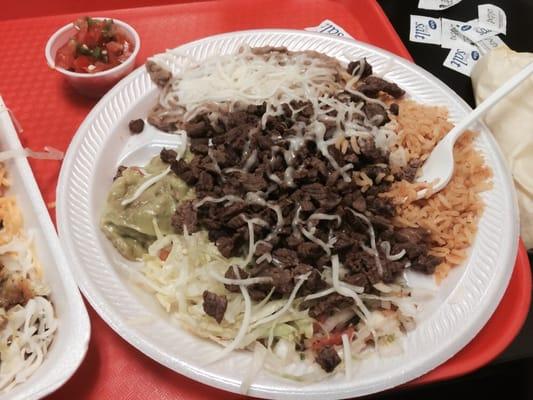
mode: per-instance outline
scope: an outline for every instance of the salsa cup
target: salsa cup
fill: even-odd
[[[107,70],[94,73],[81,73],[69,71],[55,65],[55,59],[57,51],[76,33],[73,23],[69,23],[58,30],[51,36],[46,45],[45,50],[45,55],[47,63],[51,68],[64,75],[67,81],[75,90],[84,95],[90,97],[100,97],[125,76],[129,74],[133,69],[135,65],[135,61],[140,48],[140,39],[138,33],[129,25],[122,21],[113,18],[114,23],[123,28],[134,47],[132,54],[122,63],[114,67]],[[101,17],[97,17],[92,19],[102,20],[106,18]]]

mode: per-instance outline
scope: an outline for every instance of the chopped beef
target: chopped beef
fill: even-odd
[[[184,233],[184,226],[189,234],[196,232],[198,230],[197,219],[197,212],[193,204],[192,200],[183,201],[177,208],[175,212],[171,219],[171,223],[174,229],[178,233]]]
[[[372,75],[373,71],[371,64],[367,62],[366,58],[362,58],[362,59],[357,61],[353,61],[348,64],[347,72],[352,75],[359,75],[360,73],[360,79],[363,79],[371,75]],[[361,71],[361,64],[363,67],[363,71]]]
[[[203,291],[203,309],[206,314],[212,317],[220,324],[224,316],[227,306],[227,300],[226,296],[222,295],[218,295],[207,290]]]
[[[341,359],[337,352],[333,346],[328,345],[323,347],[319,350],[315,359],[317,363],[321,366],[322,369],[328,373],[332,372],[340,363]]]
[[[279,248],[274,250],[272,254],[273,258],[284,265],[291,266],[298,264],[298,254],[296,251],[286,248]]]
[[[131,120],[128,125],[131,134],[138,134],[142,132],[144,129],[144,120],[142,119],[134,119],[136,120]]]
[[[241,174],[240,179],[242,185],[246,192],[253,192],[262,191],[267,188],[267,183],[265,179],[259,174],[255,174],[245,173],[246,174]]]
[[[393,217],[395,212],[395,207],[389,199],[383,198],[378,197],[372,200],[374,201],[369,202],[368,209],[373,213],[382,216]]]
[[[310,265],[304,264],[298,264],[292,271],[295,278],[309,274],[302,286],[299,293],[301,296],[305,295],[318,292],[326,287],[326,283],[323,281],[321,276],[317,269]]]
[[[259,242],[256,247],[254,254],[255,256],[259,257],[272,251],[273,246],[271,243],[265,242]]]
[[[418,170],[422,163],[421,161],[414,159],[409,162],[407,166],[403,167],[396,175],[396,179],[399,180],[405,180],[409,182],[413,182],[414,181],[417,174]]]
[[[215,243],[217,247],[221,254],[225,257],[232,257],[237,255],[238,248],[242,243],[242,238],[239,233],[229,236],[222,236],[217,239]]]
[[[236,267],[238,272],[239,276],[235,274],[233,266],[230,266],[226,272],[224,276],[228,279],[246,279],[250,276],[249,275],[246,271],[242,270],[240,267]],[[225,287],[228,291],[233,292],[240,292],[240,289],[238,285],[229,285],[225,284]]]
[[[120,177],[121,177],[123,173],[127,168],[127,167],[122,165],[117,168],[117,171],[114,177],[113,176],[113,181],[114,181]]]
[[[370,137],[358,140],[359,145],[362,158],[369,163],[388,163],[388,155],[384,153],[381,149],[377,148],[374,139]]]
[[[425,241],[429,234],[428,232],[421,228],[400,228],[394,232],[395,238],[397,242],[402,243],[408,243],[417,244]]]
[[[176,160],[177,156],[177,155],[176,151],[169,149],[163,148],[160,153],[160,159],[165,163],[170,164]]]
[[[146,66],[148,72],[152,81],[158,86],[163,87],[172,77],[172,73],[153,61],[147,61]]]
[[[148,116],[147,120],[149,124],[165,132],[173,132],[181,126],[181,122],[180,117],[173,114],[169,114],[166,109],[159,105],[157,105]]]
[[[377,126],[381,126],[389,122],[390,120],[388,116],[387,112],[384,107],[379,104],[375,103],[368,103],[362,108],[366,116],[373,124]]]
[[[262,270],[259,276],[272,277],[272,284],[275,288],[276,292],[282,295],[286,295],[290,294],[294,287],[293,277],[290,270],[274,266],[270,266]]]
[[[401,97],[405,94],[404,90],[394,83],[389,82],[381,78],[371,75],[373,76],[369,76],[363,80],[361,85],[357,87],[358,90],[367,96],[371,98],[376,98],[380,92],[384,92],[396,99]]]
[[[367,275],[363,273],[358,273],[346,276],[343,280],[347,283],[356,286],[364,288],[369,288],[370,284],[370,280],[369,282]]]
[[[323,200],[327,197],[328,191],[328,189],[323,185],[319,183],[311,183],[313,184],[303,185],[301,188],[302,191],[307,194],[312,198],[316,200]]]
[[[396,103],[391,103],[389,107],[389,110],[391,114],[398,116],[399,114],[399,105]]]
[[[25,305],[29,299],[31,299],[34,295],[29,280],[21,277],[8,276],[2,276],[0,283],[0,308],[7,310],[17,305]],[[0,264],[0,266],[3,270],[4,266]]]
[[[324,251],[319,245],[313,242],[302,242],[297,248],[297,253],[300,259],[306,261],[311,262],[322,255]]]
[[[204,121],[198,121],[200,122],[193,123],[189,123],[185,125],[185,131],[187,132],[187,136],[191,138],[200,138],[205,137],[208,133],[209,128],[208,124]]]
[[[336,312],[341,310],[354,304],[354,300],[351,298],[343,296],[337,293],[334,293],[323,297],[316,300],[312,300],[304,302],[300,305],[301,309],[309,309],[309,315],[314,318],[319,318],[323,316],[328,316],[332,315]]]
[[[433,274],[437,266],[441,263],[441,259],[435,256],[430,255],[426,254],[421,254],[411,266],[412,269],[422,272],[426,274]]]

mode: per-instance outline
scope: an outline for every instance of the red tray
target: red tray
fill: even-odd
[[[132,24],[140,34],[142,45],[138,60],[139,65],[150,55],[192,40],[216,33],[253,28],[302,28],[316,25],[325,18],[334,20],[356,38],[388,50],[409,59],[409,54],[380,8],[374,0],[302,0],[266,1],[227,0],[179,4],[175,5],[89,13],[93,15],[120,18]],[[35,149],[48,145],[65,150],[76,130],[96,101],[83,98],[72,91],[59,75],[48,69],[44,59],[44,46],[49,36],[59,27],[74,19],[75,14],[28,19],[0,21],[0,46],[3,60],[0,64],[0,93],[24,128],[21,138],[24,144]],[[88,305],[92,323],[92,336],[87,357],[77,372],[66,385],[49,398],[56,399],[133,399],[156,398],[205,399],[241,397],[216,390],[186,378],[158,364],[134,349],[113,332]],[[422,377],[407,385],[415,385],[447,379],[468,373],[484,365],[500,354],[518,333],[527,315],[531,293],[531,276],[528,259],[524,247],[520,245],[515,269],[509,286],[499,307],[485,327],[470,344],[449,361]],[[45,201],[53,203],[60,163],[31,160],[32,166]],[[128,4],[127,0],[110,0],[110,4]]]

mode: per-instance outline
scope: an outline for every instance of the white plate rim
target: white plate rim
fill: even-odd
[[[311,392],[301,387],[277,389],[273,387],[265,388],[253,385],[249,394],[260,397],[293,398],[321,398],[325,395],[336,398],[359,396],[386,389],[409,381],[429,371],[447,360],[467,344],[481,329],[493,313],[502,297],[510,278],[518,244],[518,217],[514,192],[508,172],[495,142],[488,132],[487,127],[481,124],[481,129],[495,156],[496,166],[502,174],[502,183],[507,190],[504,194],[508,215],[510,219],[506,230],[509,236],[503,238],[505,245],[499,256],[502,261],[498,277],[498,284],[489,286],[490,292],[485,293],[490,300],[485,300],[483,309],[476,314],[474,321],[469,324],[470,329],[452,344],[440,349],[431,357],[431,361],[406,370],[377,385],[355,386],[339,389],[325,387]],[[100,297],[94,289],[94,284],[88,277],[78,259],[72,246],[67,211],[69,204],[66,194],[68,187],[68,174],[76,158],[76,152],[91,122],[104,108],[109,100],[142,73],[144,67],[140,67],[114,87],[92,110],[79,128],[67,152],[60,175],[57,191],[58,225],[60,237],[64,240],[66,251],[73,261],[73,273],[84,295],[99,314],[112,328],[128,342],[148,356],[162,364],[188,377],[215,387],[238,393],[239,387],[229,379],[214,375],[199,367],[178,362],[175,358],[161,351],[153,343],[149,343],[122,320],[120,315],[108,308],[105,300]],[[288,35],[316,42],[330,41],[331,43],[354,46],[376,53],[382,54],[407,71],[426,79],[448,96],[463,113],[472,109],[442,82],[423,69],[389,52],[368,44],[341,38],[330,38],[318,33],[280,29],[267,29],[232,32],[201,39],[179,47],[184,51],[207,42],[228,39],[240,36],[250,36],[263,34]]]

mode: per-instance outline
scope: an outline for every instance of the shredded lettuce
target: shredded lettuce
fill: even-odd
[[[308,311],[299,308],[302,301],[316,299],[335,292],[354,299],[355,305],[350,313],[346,312],[339,320],[335,318],[321,327],[322,334],[326,334],[344,323],[354,315],[360,316],[360,322],[355,326],[353,338],[343,333],[341,348],[343,361],[335,371],[344,371],[347,377],[352,377],[354,368],[353,360],[363,359],[374,352],[373,347],[382,356],[395,355],[402,351],[400,340],[404,332],[414,325],[413,313],[416,307],[404,287],[400,285],[377,286],[389,292],[384,295],[372,295],[361,293],[360,289],[339,280],[339,273],[342,268],[336,255],[332,256],[332,268],[324,268],[323,277],[332,287],[304,297],[298,297],[298,292],[308,276],[299,276],[289,298],[272,299],[273,288],[261,302],[251,301],[246,287],[253,284],[266,282],[269,278],[228,279],[223,276],[230,266],[243,265],[244,258],[224,258],[205,231],[181,235],[161,233],[154,222],[157,238],[149,247],[139,274],[132,275],[138,283],[153,293],[163,308],[186,329],[197,335],[210,339],[224,347],[209,362],[216,362],[233,351],[242,349],[254,351],[249,373],[243,383],[243,390],[248,388],[261,367],[285,378],[302,382],[314,382],[328,376],[314,360],[315,356],[310,346],[304,352],[296,350],[296,343],[306,340],[310,345],[318,333],[315,329],[316,321],[308,315]],[[228,306],[220,324],[203,311],[203,294],[205,290],[226,296]],[[394,311],[370,308],[371,304],[381,304],[386,301],[397,306]],[[225,289],[224,284],[239,285],[241,292],[230,292]],[[169,252],[164,261],[158,255],[163,248]]]

